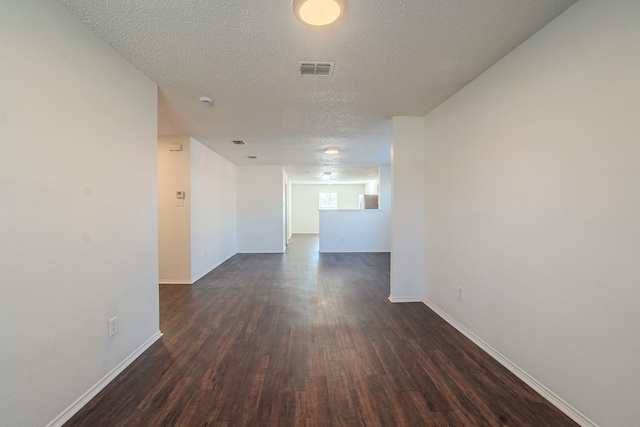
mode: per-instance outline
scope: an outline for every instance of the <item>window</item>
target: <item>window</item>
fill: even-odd
[[[319,192],[319,209],[323,210],[327,210],[331,209],[336,210],[337,208],[337,192]]]

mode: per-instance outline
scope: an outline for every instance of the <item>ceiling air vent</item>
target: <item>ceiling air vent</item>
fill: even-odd
[[[299,74],[303,76],[331,76],[333,71],[334,63],[332,62],[298,62],[299,68]]]
[[[235,145],[245,145],[245,142],[242,140],[234,140],[231,142]]]

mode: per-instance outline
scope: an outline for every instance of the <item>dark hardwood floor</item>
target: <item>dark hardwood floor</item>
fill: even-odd
[[[68,426],[464,426],[576,426],[564,415],[421,303],[390,304],[389,300],[389,254],[317,254],[317,236],[294,235],[286,254],[238,254],[192,286],[164,285],[160,287],[161,338],[65,425]]]

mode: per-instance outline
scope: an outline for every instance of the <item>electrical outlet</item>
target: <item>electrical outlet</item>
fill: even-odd
[[[111,337],[117,333],[117,315],[109,320],[109,337]]]
[[[464,299],[464,291],[463,287],[459,287],[458,290],[458,299],[461,301],[465,300]]]

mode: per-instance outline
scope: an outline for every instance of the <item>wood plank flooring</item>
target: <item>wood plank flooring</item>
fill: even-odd
[[[389,254],[317,254],[317,236],[294,235],[286,254],[238,254],[192,286],[164,285],[160,287],[161,329],[165,336],[148,350],[65,425],[70,426],[449,426],[576,426],[569,419],[421,303],[391,304],[389,300]]]

